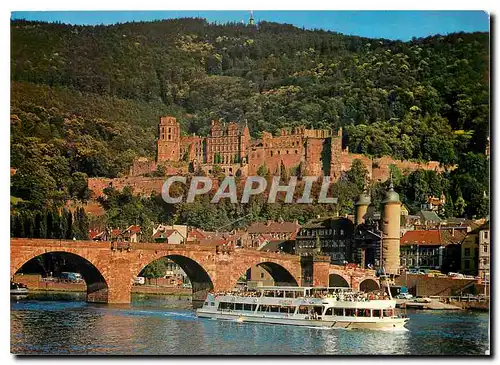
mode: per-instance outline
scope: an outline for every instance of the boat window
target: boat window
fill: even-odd
[[[280,313],[294,313],[295,309],[295,307],[293,306],[281,306],[279,310]]]
[[[354,316],[355,314],[355,310],[353,309],[345,309],[345,316]]]
[[[271,306],[270,307],[270,312],[279,312],[279,308],[281,307],[273,305]]]
[[[215,304],[216,303],[212,302],[211,301],[210,306],[214,306]]]
[[[393,313],[392,309],[384,309],[384,314],[383,312],[384,317],[392,317],[393,314],[392,311]]]
[[[342,308],[334,308],[334,315],[337,316],[344,316],[344,309]]]
[[[357,316],[362,317],[370,317],[370,309],[357,309]]]
[[[321,306],[315,306],[314,308],[314,312],[319,315],[321,315],[323,312],[323,308],[325,307]]]
[[[241,303],[236,303],[235,306],[235,310],[242,310],[243,308],[243,304]]]
[[[243,310],[244,309],[246,311],[250,311],[251,309],[251,304],[244,304]]]
[[[333,308],[328,308],[326,311],[325,315],[330,315],[330,317],[333,313]]]
[[[374,309],[373,312],[373,317],[381,317],[381,310],[377,309]]]
[[[298,313],[301,314],[307,314],[308,312],[308,307],[306,306],[301,306],[303,305],[299,306],[299,310]]]
[[[292,291],[288,291],[290,292],[286,292],[285,295],[286,298],[294,298],[294,292]]]
[[[206,306],[208,306],[208,301],[207,301],[203,304]]]
[[[263,312],[268,312],[269,310],[269,306],[267,305],[260,305],[258,311]]]

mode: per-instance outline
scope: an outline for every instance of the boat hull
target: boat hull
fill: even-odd
[[[228,320],[240,322],[248,322],[274,324],[329,328],[358,329],[387,330],[400,330],[405,329],[404,325],[408,322],[408,318],[386,318],[382,319],[356,318],[343,318],[333,319],[315,320],[299,318],[295,318],[291,316],[285,318],[281,317],[266,316],[250,314],[212,312],[198,309],[197,314],[199,318],[208,318],[220,320]]]
[[[11,289],[10,292],[11,295],[27,295],[29,291],[28,289],[24,288],[21,288],[17,289]]]

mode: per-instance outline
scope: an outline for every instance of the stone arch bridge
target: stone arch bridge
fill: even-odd
[[[26,263],[36,257],[49,253],[62,256],[82,274],[87,285],[87,300],[93,302],[116,303],[130,303],[133,280],[147,265],[160,258],[167,257],[179,265],[185,272],[191,281],[193,290],[193,299],[203,300],[209,290],[224,291],[233,289],[238,280],[250,268],[257,265],[268,271],[278,285],[302,285],[329,286],[332,274],[345,278],[349,286],[359,290],[362,279],[369,278],[376,280],[375,273],[371,270],[360,270],[349,271],[340,266],[330,265],[327,258],[314,260],[312,282],[303,280],[304,267],[299,256],[242,249],[232,250],[216,245],[184,244],[180,245],[170,244],[86,241],[20,238],[12,238],[10,247],[11,251],[10,273],[12,277]]]

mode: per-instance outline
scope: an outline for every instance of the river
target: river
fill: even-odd
[[[59,294],[32,294],[26,299],[11,299],[11,352],[17,354],[100,354],[169,355],[341,355],[393,354],[403,355],[484,355],[489,348],[489,313],[458,311],[408,311],[409,321],[407,331],[382,331],[327,329],[220,321],[197,318],[189,298],[183,297],[133,295],[132,305],[120,306],[89,304],[84,301],[85,294]]]

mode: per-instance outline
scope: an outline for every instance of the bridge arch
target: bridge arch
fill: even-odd
[[[241,276],[245,275],[247,271],[253,267],[260,267],[268,272],[275,282],[275,285],[280,286],[298,286],[301,282],[301,269],[300,262],[288,259],[284,259],[277,257],[269,257],[273,255],[268,255],[262,256],[250,255],[246,256],[245,253],[239,255],[238,262],[230,276],[229,280],[226,284],[220,286],[222,290],[231,290],[236,286],[238,281]]]
[[[101,270],[96,262],[90,258],[80,255],[69,250],[61,250],[44,250],[44,252],[35,252],[28,256],[13,258],[11,265],[11,277],[24,268],[38,266],[43,268],[42,264],[36,259],[40,258],[42,260],[50,256],[55,256],[64,260],[64,267],[72,268],[63,271],[74,271],[81,274],[87,286],[87,301],[92,302],[107,303],[108,299],[108,284]]]
[[[373,278],[369,277],[365,277],[360,280],[359,285],[359,290],[365,292],[369,292],[373,291],[381,289],[380,288],[380,284]]]
[[[258,264],[247,269],[251,269],[253,267],[261,267],[273,278],[275,286],[298,286],[299,284],[292,274],[285,268],[279,264],[274,262],[263,262]],[[237,281],[233,284],[236,285]],[[237,280],[240,278],[238,276]]]
[[[329,282],[328,286],[331,287],[350,287],[350,286],[348,278],[343,275],[336,273],[330,273],[329,276]]]
[[[139,275],[147,266],[163,258],[168,258],[181,267],[190,280],[192,288],[192,294],[193,300],[205,300],[208,292],[214,288],[211,272],[205,268],[205,266],[200,258],[193,257],[185,252],[167,251],[157,252],[152,256],[147,256],[143,258],[133,271],[133,276],[131,279],[131,284],[135,277]]]

